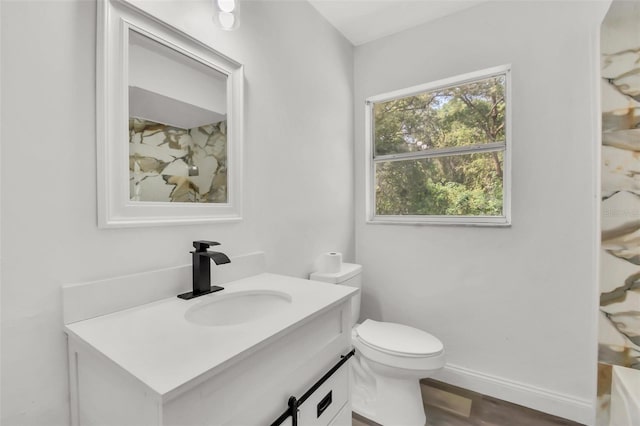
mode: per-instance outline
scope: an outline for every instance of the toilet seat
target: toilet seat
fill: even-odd
[[[407,370],[430,371],[442,368],[445,362],[444,346],[438,339],[426,332],[401,324],[379,322],[371,320],[365,320],[362,324],[353,329],[352,336],[352,342],[357,351],[368,360],[390,367]]]
[[[431,334],[413,327],[401,324],[386,322],[380,322],[368,319],[355,329],[360,341],[373,349],[381,351],[391,355],[406,357],[425,357],[436,356],[442,353],[444,349],[442,342]]]

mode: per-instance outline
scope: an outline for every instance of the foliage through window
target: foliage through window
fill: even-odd
[[[507,90],[509,68],[504,66],[370,98],[367,103],[370,129],[371,165],[370,188],[371,194],[370,217],[373,221],[432,222],[478,224],[509,224],[508,184],[506,168],[509,131],[508,120]]]

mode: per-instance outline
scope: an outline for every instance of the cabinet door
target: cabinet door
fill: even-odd
[[[339,412],[334,418],[328,426],[352,426],[352,414],[351,405],[348,403],[346,403]]]

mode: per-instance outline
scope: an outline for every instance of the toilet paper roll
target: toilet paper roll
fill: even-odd
[[[340,272],[342,263],[342,254],[337,252],[328,252],[323,255],[323,272],[328,273],[336,273]]]

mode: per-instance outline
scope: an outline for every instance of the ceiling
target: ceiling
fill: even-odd
[[[322,15],[354,45],[360,45],[419,25],[474,6],[488,0],[308,0],[315,9]]]

